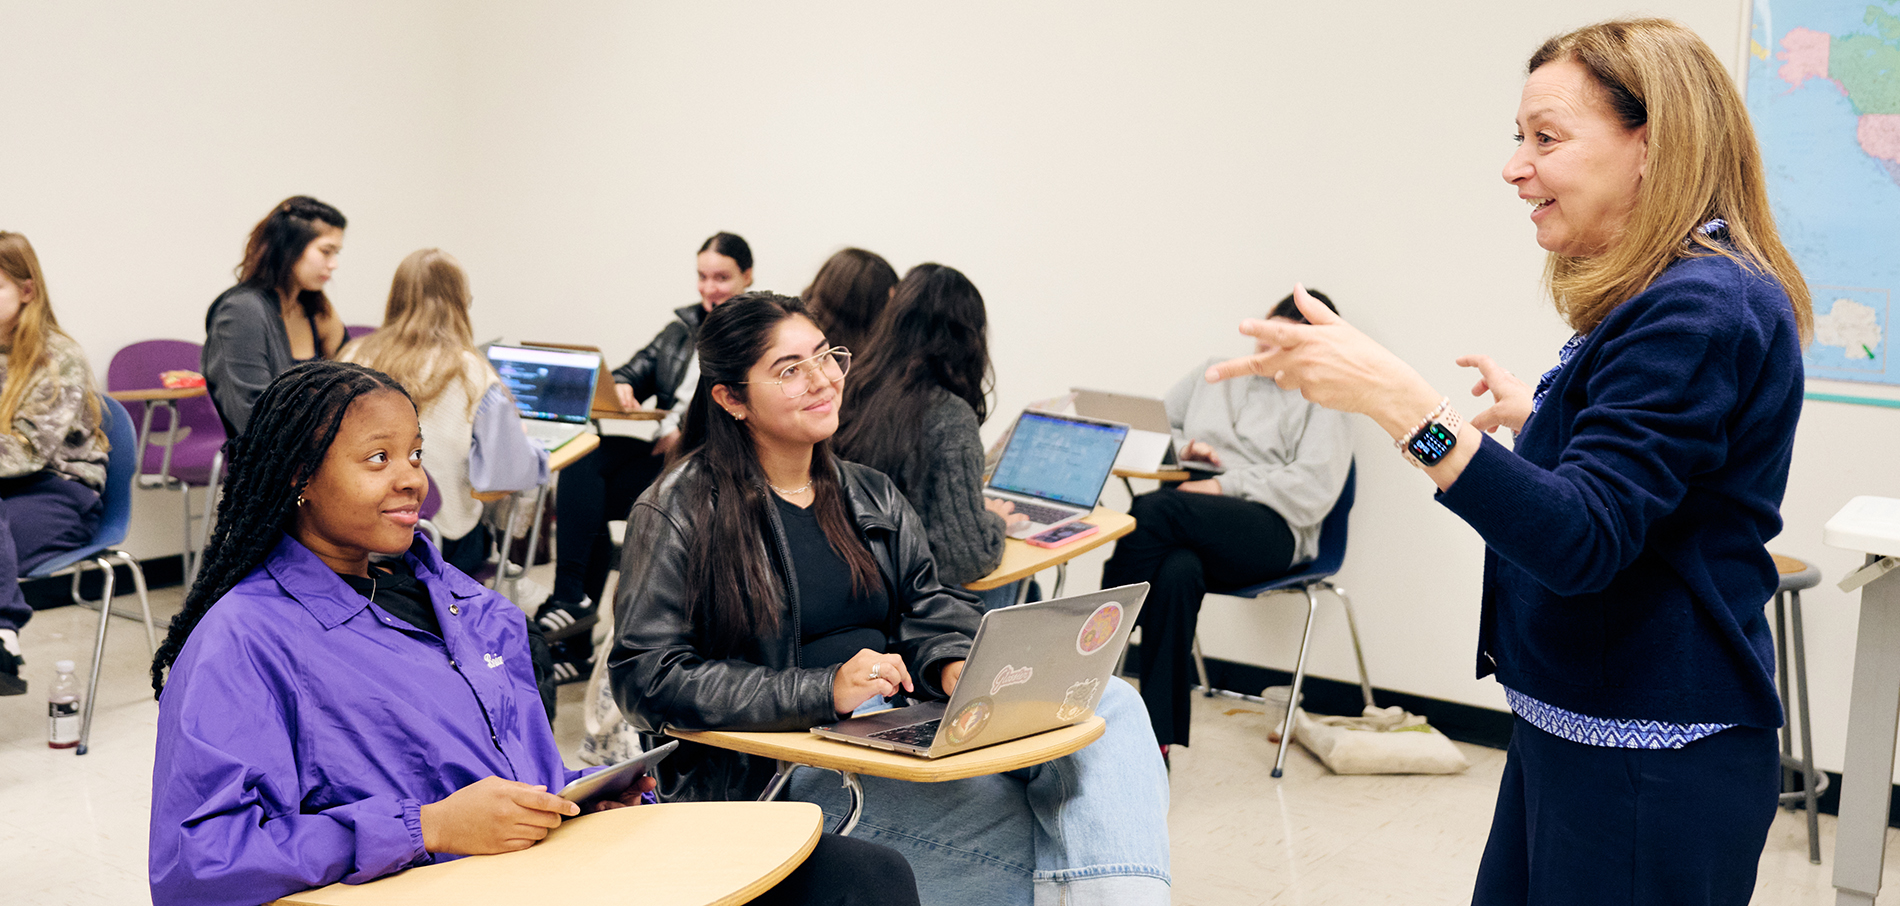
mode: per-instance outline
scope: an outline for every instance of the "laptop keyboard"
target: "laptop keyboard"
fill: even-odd
[[[1015,513],[1024,515],[1034,522],[1041,524],[1051,524],[1070,518],[1075,511],[1036,504],[1017,501],[1012,501]]]
[[[937,735],[941,719],[934,719],[922,723],[905,726],[870,734],[870,738],[901,744],[922,747],[927,747],[933,743]]]

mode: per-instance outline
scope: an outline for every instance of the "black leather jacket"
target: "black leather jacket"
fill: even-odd
[[[614,381],[631,385],[635,399],[643,401],[650,397],[655,398],[655,408],[672,410],[688,363],[695,353],[697,332],[706,312],[702,304],[696,303],[674,310],[676,320],[670,323],[645,347],[613,372]]]
[[[651,736],[665,726],[746,731],[800,730],[835,721],[831,683],[838,665],[802,665],[798,586],[777,509],[768,507],[765,534],[785,606],[776,633],[755,640],[738,658],[711,660],[703,653],[707,632],[688,615],[689,542],[710,512],[701,489],[703,472],[698,461],[689,459],[661,479],[635,503],[629,520],[615,605],[617,635],[609,663],[612,688],[619,707],[637,729]],[[980,617],[973,594],[940,585],[921,521],[887,476],[867,467],[840,461],[840,477],[853,519],[885,582],[893,608],[887,627],[889,650],[902,656],[922,698],[946,698],[932,683],[942,664],[967,657]],[[659,768],[661,794],[683,800],[754,799],[773,773],[773,761],[684,742]]]

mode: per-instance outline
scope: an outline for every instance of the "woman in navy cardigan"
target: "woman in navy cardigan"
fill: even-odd
[[[1263,374],[1325,406],[1370,415],[1438,486],[1437,500],[1473,526],[1487,542],[1477,675],[1497,675],[1517,719],[1473,903],[1747,903],[1777,797],[1780,706],[1772,680],[1771,638],[1761,609],[1778,582],[1764,543],[1777,534],[1803,389],[1801,344],[1811,325],[1808,291],[1771,221],[1757,145],[1728,70],[1693,32],[1665,19],[1598,23],[1549,40],[1530,58],[1517,123],[1522,136],[1502,175],[1530,205],[1557,309],[1577,332],[1533,389],[1482,355],[1462,358],[1496,402],[1467,423],[1419,373],[1309,298],[1300,301],[1313,326],[1249,321],[1242,328],[1275,349],[1213,367],[1208,379]],[[1500,425],[1515,433],[1515,450],[1485,436]]]

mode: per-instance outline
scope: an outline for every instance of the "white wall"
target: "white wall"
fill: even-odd
[[[199,337],[203,307],[227,281],[246,229],[278,197],[308,191],[342,206],[354,224],[335,296],[350,319],[374,321],[394,261],[413,248],[439,243],[461,257],[475,280],[478,335],[596,341],[617,359],[640,347],[692,293],[691,252],[721,228],[746,235],[758,256],[758,287],[797,293],[836,247],[861,244],[903,268],[928,259],[958,266],[982,288],[991,310],[999,414],[1076,384],[1156,394],[1207,357],[1246,349],[1232,328],[1304,280],[1333,294],[1350,318],[1417,366],[1449,395],[1472,381],[1450,363],[1460,352],[1487,351],[1523,375],[1542,371],[1567,333],[1538,294],[1541,255],[1515,193],[1501,181],[1525,57],[1547,34],[1629,11],[1676,16],[1731,58],[1740,32],[1737,0],[1676,0],[1637,10],[1604,1],[1542,7],[1493,1],[1456,4],[963,4],[954,8],[892,4],[341,4],[317,19],[232,4],[173,15],[126,3],[1,6],[9,34],[28,27],[49,37],[0,63],[8,108],[46,125],[28,149],[8,151],[5,221],[39,242],[63,315],[96,357],[142,336]],[[1360,425],[1361,492],[1343,584],[1354,592],[1377,685],[1500,708],[1497,686],[1470,678],[1482,547],[1368,422]],[[1837,578],[1856,558],[1819,545],[1819,524],[1853,494],[1900,495],[1889,451],[1900,444],[1900,412],[1812,402],[1802,426],[1779,550],[1808,558]],[[1829,583],[1807,596],[1820,763],[1839,769],[1857,601]],[[1298,633],[1297,606],[1210,600],[1202,633],[1209,655],[1289,668]],[[1327,609],[1320,628],[1316,672],[1342,678],[1353,673],[1337,611]],[[1080,560],[1072,588],[1095,583],[1100,555]],[[267,105],[287,112],[263,122],[252,111]]]

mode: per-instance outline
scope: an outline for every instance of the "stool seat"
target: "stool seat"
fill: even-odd
[[[1800,559],[1771,553],[1779,574],[1779,585],[1776,593],[1804,590],[1815,587],[1821,582],[1821,574],[1818,568]]]

